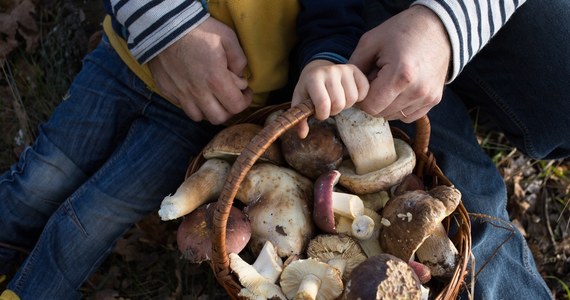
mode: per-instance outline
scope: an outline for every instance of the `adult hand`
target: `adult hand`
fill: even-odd
[[[207,120],[213,124],[221,124],[250,105],[252,98],[252,93],[242,75],[247,62],[245,55],[233,30],[222,23],[210,17],[194,29],[178,40],[155,57],[148,64],[154,79],[162,94],[174,103],[180,105],[187,115],[194,121]]]
[[[449,40],[443,24],[432,11],[422,5],[415,5],[384,22],[363,35],[349,61],[361,68],[371,81],[370,89],[365,99],[356,105],[366,112],[372,115],[384,117],[388,120],[400,119],[405,122],[413,122],[427,113],[431,108],[439,103],[441,99],[450,61],[451,49]]]
[[[296,105],[305,99],[310,99],[315,107],[315,112],[314,117],[318,120],[324,120],[339,113],[346,108],[353,106],[358,101],[362,101],[368,92],[369,84],[366,77],[356,66],[349,64],[335,64],[326,60],[313,60],[304,67],[302,71],[292,96],[292,106]],[[307,121],[303,120],[297,127],[299,137],[304,138],[307,136],[309,129]]]

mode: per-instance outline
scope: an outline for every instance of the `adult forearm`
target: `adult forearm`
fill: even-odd
[[[147,62],[171,44],[181,38],[185,34],[204,21],[208,16],[207,9],[203,7],[200,1],[174,0],[164,1],[153,1],[149,0],[141,1],[106,0],[106,5],[108,13],[112,15],[114,20],[119,26],[120,34],[127,42],[129,49],[134,57],[142,64]]]
[[[422,5],[427,7],[436,13],[443,23],[447,31],[452,49],[452,64],[448,81],[452,81],[461,71],[464,67],[489,41],[507,21],[511,16],[526,0],[417,0],[411,5]]]

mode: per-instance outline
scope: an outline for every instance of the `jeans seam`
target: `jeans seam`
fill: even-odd
[[[483,90],[484,93],[490,98],[521,131],[526,152],[532,156],[536,156],[536,151],[529,138],[528,135],[529,130],[528,129],[523,122],[518,119],[516,115],[509,107],[510,106],[505,105],[501,98],[490,85],[479,76],[474,70],[466,68],[463,72],[470,78],[471,78],[476,85]]]

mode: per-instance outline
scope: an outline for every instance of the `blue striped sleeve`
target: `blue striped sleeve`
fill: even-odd
[[[417,0],[411,5],[423,5],[430,9],[439,17],[446,29],[451,44],[452,56],[452,63],[450,76],[447,82],[451,82],[461,71],[465,66],[489,41],[508,20],[511,16],[526,0]]]
[[[124,37],[131,52],[138,62],[142,64],[146,63],[167,47],[176,41],[202,22],[209,16],[206,8],[198,1],[176,0],[161,1],[151,0],[110,0],[110,9],[115,21],[121,25],[123,30],[120,34]]]

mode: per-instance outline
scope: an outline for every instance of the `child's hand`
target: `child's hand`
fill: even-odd
[[[318,120],[324,120],[339,113],[346,108],[350,107],[359,101],[363,100],[367,94],[369,87],[369,83],[366,77],[356,66],[349,64],[335,64],[326,60],[314,60],[305,66],[301,73],[299,80],[295,88],[292,99],[292,106],[296,105],[305,99],[311,99],[315,107],[315,113],[314,117]],[[299,137],[304,138],[308,135],[309,128],[306,120],[297,125],[297,129]]]

